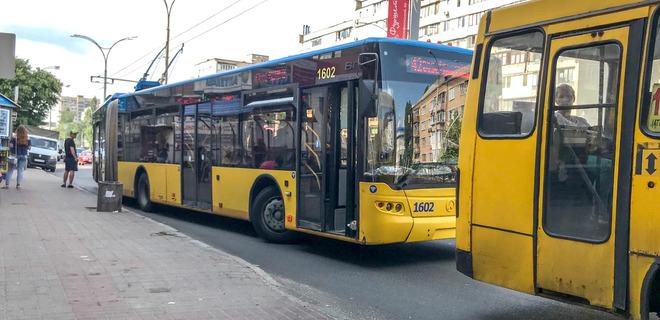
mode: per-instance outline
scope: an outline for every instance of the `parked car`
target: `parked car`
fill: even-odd
[[[30,138],[31,147],[29,153],[27,167],[37,167],[54,172],[56,167],[57,159],[58,155],[57,150],[57,140],[51,138],[33,135],[31,135]]]
[[[90,151],[85,150],[80,153],[78,157],[78,161],[79,165],[91,164],[92,162],[92,155]]]

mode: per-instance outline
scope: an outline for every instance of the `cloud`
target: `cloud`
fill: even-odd
[[[71,34],[64,31],[51,28],[13,25],[10,25],[3,28],[6,32],[15,33],[18,39],[21,39],[50,44],[63,48],[73,53],[80,54],[84,54],[94,47],[89,43],[80,39],[75,39],[70,37]]]

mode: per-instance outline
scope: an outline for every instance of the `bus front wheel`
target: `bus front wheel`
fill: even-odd
[[[154,210],[154,205],[150,199],[150,189],[149,182],[148,178],[146,174],[143,173],[139,176],[136,193],[136,199],[141,210],[146,212],[150,212]]]
[[[285,216],[284,203],[282,197],[275,187],[270,186],[261,190],[254,199],[253,206],[251,213],[250,219],[255,230],[259,236],[270,242],[279,243],[289,243],[295,241],[296,237],[295,233],[285,229]]]

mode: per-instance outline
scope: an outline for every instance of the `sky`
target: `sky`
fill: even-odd
[[[0,32],[16,33],[16,57],[29,60],[33,67],[45,68],[61,80],[64,85],[62,96],[80,95],[101,98],[103,94],[103,83],[90,83],[90,76],[102,76],[104,68],[102,54],[94,44],[85,40],[70,37],[73,33],[91,37],[104,47],[108,47],[117,40],[131,36],[137,36],[135,40],[121,42],[112,49],[108,61],[108,76],[133,80],[140,79],[152,60],[164,45],[166,36],[166,13],[164,0],[21,0],[4,6],[3,17],[0,21]],[[196,73],[195,64],[210,58],[221,58],[245,61],[250,53],[269,55],[273,59],[299,53],[303,48],[297,41],[303,25],[308,24],[313,31],[351,18],[355,5],[353,0],[175,0],[171,16],[171,56],[184,43],[183,53],[176,59],[170,71],[170,83],[195,77]],[[132,91],[133,83],[116,82],[108,87],[108,94]],[[164,59],[160,59],[148,79],[157,80],[163,71]],[[52,66],[60,66],[57,71]]]

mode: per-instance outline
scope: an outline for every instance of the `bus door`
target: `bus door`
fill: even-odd
[[[211,174],[211,170],[213,162],[212,142],[213,128],[211,114],[211,103],[204,103],[196,105],[188,105],[184,106],[183,132],[182,183],[183,204],[185,205],[203,209],[211,209],[212,205]]]
[[[298,227],[343,235],[351,235],[353,231],[345,227],[354,219],[355,179],[354,163],[355,125],[355,85],[351,82],[302,90],[300,120],[299,183]],[[353,202],[352,206],[346,205]]]
[[[625,220],[629,205],[629,188],[621,177],[627,175],[630,180],[631,142],[621,142],[632,134],[632,126],[627,124],[622,127],[622,119],[629,123],[635,123],[629,113],[634,111],[637,91],[634,77],[640,71],[632,71],[639,59],[628,59],[628,53],[640,53],[639,45],[628,39],[631,26],[587,31],[581,34],[551,38],[544,120],[545,133],[542,139],[545,153],[541,167],[540,199],[536,249],[536,287],[542,293],[568,295],[593,305],[610,309],[625,306],[627,276],[626,271],[628,231],[617,224],[618,220]],[[629,87],[624,96],[624,83]],[[628,75],[634,79],[626,81]]]

